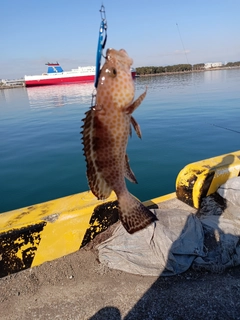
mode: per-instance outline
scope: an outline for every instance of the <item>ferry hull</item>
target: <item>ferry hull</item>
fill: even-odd
[[[88,76],[84,76],[66,77],[59,78],[39,79],[30,80],[25,79],[25,83],[26,87],[39,86],[52,85],[56,85],[69,83],[78,82],[83,82],[94,81],[94,75],[86,75]]]

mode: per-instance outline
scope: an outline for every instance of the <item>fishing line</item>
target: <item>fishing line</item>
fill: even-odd
[[[240,134],[240,131],[235,130],[225,127],[214,124],[210,124],[213,126],[223,129],[234,132]]]
[[[178,23],[176,23],[177,28],[179,36],[182,46],[186,60],[188,65],[191,65],[192,69],[191,67],[191,72],[193,72],[193,65],[189,62],[186,50],[184,44],[181,34],[180,29]],[[194,81],[193,83],[193,87],[195,92],[195,95],[199,98],[197,99],[200,103],[199,95],[196,89],[196,85]]]
[[[188,60],[187,54],[185,49],[183,41],[181,35],[180,30],[177,22],[176,24],[178,31],[180,39],[184,52],[186,59],[188,64],[190,64]]]

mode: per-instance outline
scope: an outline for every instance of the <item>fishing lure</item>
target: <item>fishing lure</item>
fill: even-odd
[[[101,20],[102,18],[100,25],[98,42],[96,60],[96,66],[95,81],[94,85],[96,89],[97,88],[100,72],[101,62],[102,52],[105,47],[107,39],[107,24],[105,8],[102,4],[100,11],[101,15]]]

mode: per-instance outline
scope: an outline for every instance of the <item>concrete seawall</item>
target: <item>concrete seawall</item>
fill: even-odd
[[[25,82],[21,83],[23,84],[13,85],[0,85],[0,90],[9,89],[16,88],[20,88],[25,87]]]

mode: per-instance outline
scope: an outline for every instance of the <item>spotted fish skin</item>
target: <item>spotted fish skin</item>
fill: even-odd
[[[130,69],[133,61],[123,49],[118,51],[113,49],[108,49],[106,55],[106,60],[101,70],[97,88],[96,103],[86,114],[83,127],[83,149],[87,164],[87,175],[89,186],[94,195],[99,199],[106,199],[110,194],[112,190],[116,193],[118,199],[120,210],[120,219],[127,232],[133,233],[144,228],[157,219],[155,215],[133,196],[128,192],[125,181],[125,177],[136,184],[136,179],[129,165],[126,150],[131,123],[133,125],[139,137],[141,137],[141,133],[140,128],[132,115],[135,109],[139,106],[146,95],[146,91],[133,103],[135,90]]]

